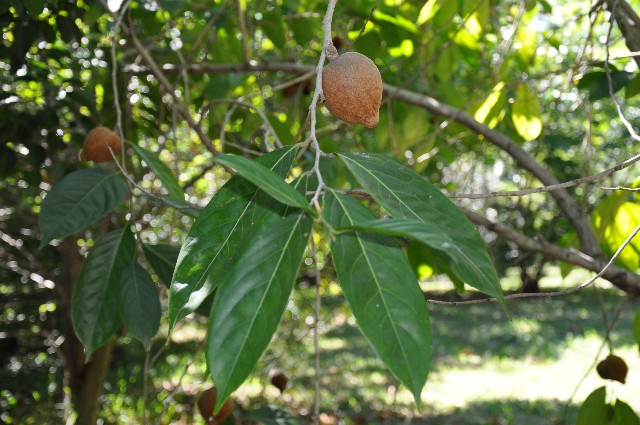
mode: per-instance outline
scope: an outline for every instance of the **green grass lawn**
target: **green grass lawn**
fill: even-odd
[[[567,423],[574,423],[578,405],[590,392],[606,384],[614,393],[640,412],[640,356],[631,334],[633,316],[640,305],[637,300],[628,302],[610,337],[615,353],[626,360],[630,369],[626,384],[607,383],[590,370],[603,343],[604,325],[598,294],[591,288],[566,297],[511,302],[512,321],[495,303],[464,306],[429,305],[434,339],[434,353],[430,376],[422,396],[422,408],[417,410],[410,394],[383,366],[358,330],[335,284],[324,285],[320,347],[321,371],[321,407],[323,424],[561,424],[567,413]],[[310,423],[314,396],[314,352],[310,327],[315,289],[302,287],[296,290],[279,331],[249,381],[234,394],[238,419],[248,410],[268,404],[287,409],[304,423]],[[198,394],[210,385],[202,352],[197,350],[205,334],[205,321],[200,318],[182,326],[152,365],[148,376],[153,384],[149,399],[149,413],[153,423],[204,423],[194,406]],[[140,344],[124,336],[116,350],[103,401],[104,423],[139,423],[142,406],[142,368],[144,353]],[[53,419],[59,411],[59,399],[42,397],[50,383],[44,375],[38,383],[42,409]],[[617,291],[605,288],[600,290],[609,321],[625,298]],[[273,366],[282,369],[291,377],[287,390],[282,394],[268,382],[268,372]],[[20,423],[43,423],[48,415],[20,409],[19,399],[10,412],[22,411]],[[154,345],[154,353],[164,345],[165,328]],[[545,291],[558,279],[545,281]],[[59,380],[59,374],[49,374],[49,380]],[[581,281],[583,276],[575,276],[570,284]],[[577,388],[573,404],[566,404]],[[608,355],[606,346],[600,357]]]

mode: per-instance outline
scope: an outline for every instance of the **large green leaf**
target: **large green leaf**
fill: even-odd
[[[454,247],[462,252],[455,254],[460,258],[466,257],[467,266],[463,268],[452,266],[451,270],[460,279],[469,285],[497,299],[507,311],[507,308],[497,275],[489,257],[482,238],[460,209],[436,188],[416,173],[388,158],[381,155],[363,154],[339,154],[340,157],[367,192],[395,218],[415,220],[438,226],[455,242]]]
[[[226,271],[228,277],[218,289],[211,309],[206,350],[208,366],[218,391],[216,411],[220,408],[229,395],[243,383],[268,345],[282,317],[299,270],[311,230],[312,219],[299,211],[284,218],[275,212],[266,217],[243,245],[237,260],[232,268]]]
[[[268,168],[255,161],[237,155],[225,154],[217,157],[216,162],[235,169],[240,175],[250,181],[275,199],[284,204],[312,212],[307,201],[304,196],[285,182],[282,177],[278,175]]]
[[[180,249],[174,246],[166,244],[158,244],[154,245],[143,243],[142,246],[145,257],[149,264],[155,272],[162,283],[170,287],[172,277],[180,251]]]
[[[391,238],[379,235],[355,233],[337,234],[331,246],[331,251],[339,281],[345,296],[360,328],[378,355],[403,384],[413,393],[416,403],[420,405],[420,395],[429,371],[431,356],[431,333],[426,302],[409,263],[400,246]],[[331,226],[335,229],[369,221],[374,218],[372,213],[353,199],[328,191],[325,195],[324,215]]]
[[[491,263],[477,264],[478,259],[468,257],[468,249],[453,238],[441,227],[433,223],[427,223],[415,220],[397,219],[377,220],[357,224],[343,229],[365,232],[377,233],[411,239],[421,242],[446,257],[445,264],[448,270],[456,270],[458,275],[471,276],[481,274],[491,274],[496,272]]]
[[[176,200],[184,201],[184,193],[171,170],[156,154],[137,145],[131,144],[138,155],[147,165],[150,169],[163,184],[169,195]]]
[[[51,240],[64,237],[81,231],[114,209],[127,196],[128,188],[121,175],[97,168],[80,170],[70,173],[53,186],[43,201],[39,217],[39,224],[41,232],[41,247],[46,246]]]
[[[610,422],[613,417],[613,407],[606,403],[606,387],[600,387],[592,392],[585,400],[580,407],[578,411],[578,415],[576,421],[576,425],[593,425],[597,424],[602,425],[610,423]]]
[[[124,325],[127,330],[147,348],[151,339],[158,331],[161,317],[161,305],[156,287],[151,277],[146,270],[137,264],[133,264],[122,271],[119,281],[119,302],[121,318]]]
[[[220,189],[203,210],[193,224],[181,249],[172,280],[169,296],[169,325],[171,330],[179,319],[194,311],[220,283],[233,263],[243,240],[253,227],[276,202],[264,192],[259,191],[257,187],[240,176],[234,176]],[[255,160],[259,163],[270,169],[283,178],[287,175],[298,149],[296,145],[274,151]]]
[[[119,281],[122,271],[133,262],[135,251],[135,240],[130,229],[126,227],[111,232],[98,239],[87,256],[73,291],[71,305],[71,312],[73,327],[78,337],[86,349],[88,356],[106,342],[114,334],[121,322],[119,310]]]
[[[526,141],[530,141],[535,139],[541,134],[542,128],[542,120],[540,104],[537,96],[530,92],[525,84],[519,84],[516,89],[514,102],[512,106],[512,111],[511,116],[516,130],[521,137]]]

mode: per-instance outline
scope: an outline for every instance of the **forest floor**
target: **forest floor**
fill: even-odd
[[[547,424],[574,423],[579,404],[594,390],[604,385],[640,412],[640,356],[631,334],[633,317],[640,304],[639,300],[625,301],[625,296],[603,284],[569,296],[510,302],[511,321],[496,303],[459,306],[429,305],[435,348],[429,378],[422,395],[422,408],[417,409],[410,394],[386,369],[357,328],[335,283],[327,283],[322,298],[320,349],[320,386],[321,424],[445,424],[463,425],[482,424]],[[314,398],[314,357],[312,323],[315,288],[302,286],[296,290],[279,330],[252,377],[234,395],[238,420],[254,409],[269,405],[287,410],[303,424],[311,423]],[[150,390],[148,400],[149,423],[204,423],[194,406],[198,394],[209,386],[202,346],[206,328],[203,318],[197,318],[180,326],[167,346],[161,336],[167,333],[162,328],[152,352],[157,355],[149,369]],[[104,423],[141,423],[144,351],[139,343],[124,336],[119,339],[102,402]],[[3,416],[17,423],[51,423],[62,407],[59,388],[61,370],[49,365],[48,373],[34,374],[29,381],[15,381],[22,373],[0,369],[0,401],[8,413]],[[623,303],[624,308],[611,334],[611,342],[614,352],[625,359],[630,368],[626,385],[601,380],[593,368],[595,362],[609,354],[609,346],[603,343],[605,325],[603,311],[609,324]],[[271,368],[280,368],[290,377],[287,389],[282,393],[268,382]],[[553,275],[540,283],[544,291],[558,289],[559,276]],[[573,274],[564,280],[565,287],[581,283],[586,275]],[[423,289],[436,292],[449,288],[444,284],[430,282]]]

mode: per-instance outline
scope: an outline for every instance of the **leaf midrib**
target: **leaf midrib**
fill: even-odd
[[[376,275],[373,271],[372,265],[360,237],[358,232],[355,232],[355,236],[361,248],[362,254],[372,272],[371,274],[375,282],[388,317],[392,317],[383,292]],[[342,202],[340,201],[339,197],[334,195],[334,197],[341,207],[345,215],[352,225],[355,223]],[[394,321],[393,320],[389,320],[393,329],[393,332],[397,341],[401,341],[399,334]],[[409,359],[402,344],[398,344],[404,358],[406,366],[409,364]],[[413,381],[413,375],[410,373],[411,377]]]

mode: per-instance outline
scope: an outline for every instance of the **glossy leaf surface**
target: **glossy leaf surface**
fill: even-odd
[[[246,241],[233,267],[226,272],[230,275],[217,290],[209,318],[208,338],[206,345],[207,363],[218,391],[216,412],[233,391],[243,383],[268,345],[282,317],[299,270],[310,233],[312,220],[307,216],[299,212],[283,218],[276,212],[267,216]]]
[[[426,302],[406,256],[397,242],[387,236],[357,233],[336,234],[331,250],[340,286],[361,330],[383,362],[413,394],[417,404],[420,405],[420,395],[429,373],[432,340]],[[336,229],[375,219],[370,211],[353,199],[329,191],[325,195],[324,215],[331,226]]]
[[[75,171],[67,175],[53,186],[43,201],[39,218],[39,225],[41,232],[41,247],[46,246],[51,240],[65,237],[83,230],[97,220],[113,210],[127,196],[128,188],[122,176],[99,168],[92,168]]]
[[[272,197],[282,203],[286,205],[310,211],[308,203],[304,196],[287,184],[282,177],[278,175],[268,168],[255,161],[240,156],[227,154],[216,157],[216,162],[235,169],[240,175],[250,181]]]
[[[92,352],[105,343],[115,332],[121,323],[119,305],[119,282],[122,271],[132,264],[135,252],[135,240],[130,229],[126,228],[115,230],[98,239],[86,258],[72,294],[71,309],[72,321],[75,332],[90,356]]]
[[[225,277],[233,263],[243,240],[253,227],[276,202],[251,183],[240,176],[234,176],[220,189],[203,210],[193,224],[181,249],[173,277],[169,295],[169,324],[171,329],[179,319],[194,311]],[[287,175],[298,148],[292,146],[274,151],[255,160],[271,170],[283,178]]]
[[[121,317],[123,323],[128,332],[130,333],[146,347],[148,346],[152,337],[158,332],[161,316],[161,305],[156,287],[151,277],[146,270],[137,264],[133,264],[123,270],[119,282],[119,301]]]
[[[451,271],[467,284],[497,299],[505,309],[507,309],[496,272],[492,264],[483,241],[477,231],[458,207],[436,188],[416,173],[388,158],[380,155],[364,154],[339,154],[345,164],[367,192],[395,218],[419,221],[440,227],[455,242],[450,246],[440,246],[441,250],[450,251],[449,256],[466,257],[466,267],[451,267]]]

